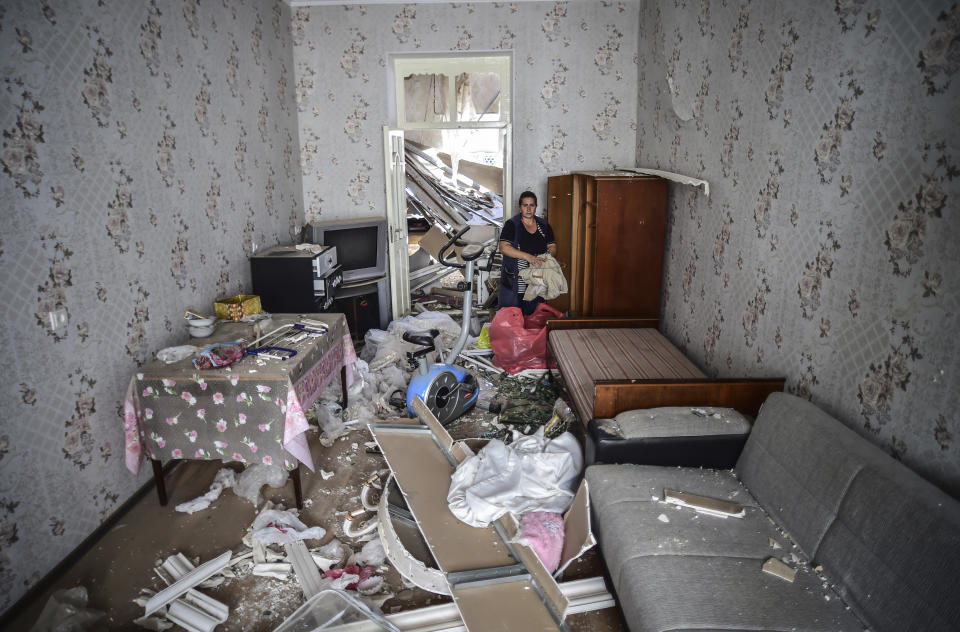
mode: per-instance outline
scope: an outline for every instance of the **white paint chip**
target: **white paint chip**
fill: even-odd
[[[662,513],[658,516],[658,520],[664,523],[669,523],[670,519],[664,514]]]

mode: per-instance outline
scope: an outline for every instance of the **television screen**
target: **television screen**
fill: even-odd
[[[374,226],[337,229],[327,229],[324,234],[324,245],[337,247],[338,262],[347,270],[353,270],[373,267],[377,266],[378,250],[378,226]]]
[[[310,227],[310,239],[313,243],[336,247],[338,263],[343,266],[343,281],[348,283],[387,275],[387,219],[374,217],[363,217],[321,222],[311,222]]]

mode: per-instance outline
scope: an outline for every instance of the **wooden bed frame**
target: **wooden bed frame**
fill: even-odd
[[[719,379],[703,378],[681,380],[655,379],[600,380],[595,382],[595,395],[593,418],[611,418],[627,410],[669,406],[708,406],[733,408],[755,418],[762,403],[770,393],[784,390],[785,378],[747,378]],[[610,328],[659,328],[659,319],[650,318],[595,317],[591,318],[572,318],[547,320],[547,331],[548,347],[553,354],[550,332],[556,330]],[[562,367],[558,367],[565,382],[569,379],[563,372]],[[591,420],[585,419],[581,422],[585,425]]]

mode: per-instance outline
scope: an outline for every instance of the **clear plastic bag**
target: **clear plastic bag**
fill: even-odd
[[[325,437],[331,441],[348,432],[347,428],[343,422],[342,417],[342,408],[337,402],[323,401],[319,401],[314,408],[316,413],[318,424]]]
[[[236,479],[233,492],[249,501],[257,508],[261,502],[260,490],[263,485],[269,485],[274,488],[282,487],[286,482],[288,475],[287,471],[276,465],[270,465],[259,463],[247,467]]]
[[[58,590],[52,594],[30,632],[82,632],[86,630],[93,629],[93,625],[105,616],[104,612],[88,608],[88,596],[86,588],[82,586],[78,586],[68,589]]]
[[[364,343],[363,348],[359,354],[359,358],[367,362],[371,362],[376,355],[380,345],[381,345],[392,337],[387,331],[378,329],[370,329],[364,336]]]

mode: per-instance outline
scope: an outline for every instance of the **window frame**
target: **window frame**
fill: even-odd
[[[402,54],[393,55],[392,66],[394,81],[393,95],[395,103],[394,119],[398,129],[412,130],[429,129],[469,129],[502,128],[511,123],[512,99],[512,54],[508,52],[468,53]],[[500,103],[499,118],[488,121],[456,121],[456,76],[466,72],[486,72],[497,73],[500,77]],[[406,108],[404,78],[412,74],[443,74],[448,76],[447,95],[452,120],[437,122],[409,122],[405,120]]]

